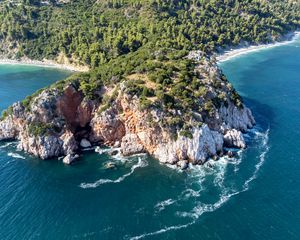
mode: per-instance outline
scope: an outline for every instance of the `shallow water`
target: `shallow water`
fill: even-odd
[[[300,167],[298,161],[300,113],[299,107],[300,97],[300,40],[292,44],[245,55],[220,64],[222,68],[233,84],[244,97],[247,104],[252,108],[258,125],[246,135],[249,146],[238,158],[233,160],[223,159],[217,162],[211,162],[211,166],[196,167],[186,172],[179,172],[160,165],[156,160],[142,155],[124,159],[119,157],[113,158],[105,154],[86,153],[79,164],[69,167],[57,161],[41,161],[21,152],[16,151],[15,144],[5,143],[0,144],[0,239],[223,239],[300,239],[300,176]],[[19,66],[10,67],[11,71],[0,65],[0,109],[3,109],[13,102],[41,87],[68,74],[57,70]],[[116,169],[105,169],[105,164],[110,161],[116,162]]]

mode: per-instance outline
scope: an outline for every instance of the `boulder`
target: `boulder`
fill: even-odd
[[[231,151],[228,151],[227,154],[228,157],[231,158],[235,157],[236,156],[235,152]]]
[[[120,141],[117,141],[115,142],[113,147],[116,148],[122,147],[121,146],[121,145]]]
[[[82,139],[80,143],[81,148],[88,148],[92,147],[91,143],[87,140],[86,139]]]
[[[78,160],[79,156],[79,155],[68,154],[65,158],[64,156],[63,163],[69,165],[70,165],[76,161]]]
[[[105,164],[104,169],[115,169],[116,168],[116,164],[112,162],[109,162]]]
[[[32,154],[42,159],[48,159],[56,157],[64,154],[62,146],[63,146],[63,141],[60,139],[52,135],[34,136],[28,136],[25,131],[24,134],[20,134],[19,138],[20,140],[18,145],[18,149]]]
[[[188,161],[182,160],[177,162],[178,167],[182,170],[186,170],[188,167]]]
[[[91,128],[90,140],[93,142],[103,142],[111,146],[111,143],[115,143],[119,142],[119,146],[121,141],[124,136],[125,136],[126,132],[125,126],[118,113],[118,111],[115,106],[114,108],[112,105],[112,107],[105,111],[100,114],[96,114],[92,119],[90,124]]]

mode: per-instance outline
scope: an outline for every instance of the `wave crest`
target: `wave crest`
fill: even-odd
[[[117,179],[116,180],[106,179],[100,179],[93,183],[82,183],[80,184],[80,188],[86,189],[91,188],[96,188],[101,185],[111,183],[119,183],[123,181],[128,177],[134,173],[136,169],[145,167],[148,165],[147,161],[143,160],[140,156],[138,159],[138,163],[134,165],[131,167],[131,171],[129,173],[125,174]]]
[[[222,181],[219,179],[224,176],[224,162],[223,164],[223,160],[220,165],[223,167],[219,169],[222,173],[217,174],[217,181],[215,181],[215,184],[223,188],[222,195],[221,193],[220,198],[217,202],[210,204],[199,203],[189,212],[177,212],[176,214],[181,217],[185,217],[192,218],[191,222],[184,224],[167,227],[152,232],[146,233],[136,236],[130,238],[130,240],[136,240],[148,237],[165,233],[174,230],[179,230],[190,226],[196,223],[197,220],[205,213],[213,212],[221,207],[233,197],[249,190],[250,183],[256,179],[258,174],[266,159],[266,156],[269,151],[270,147],[268,146],[269,138],[269,128],[265,133],[255,132],[256,137],[262,140],[261,147],[262,151],[259,157],[259,162],[255,165],[255,169],[251,176],[244,182],[240,190],[229,190],[223,186]],[[172,203],[179,201],[180,197],[176,200],[169,199],[164,202],[168,203]],[[188,197],[192,196],[196,196],[200,194],[199,192],[193,190],[192,193],[198,193],[196,194],[187,195]],[[199,177],[203,178],[203,169],[200,169],[200,174],[198,173]],[[239,165],[241,161],[237,161],[236,164]],[[160,204],[165,207],[169,205]],[[184,194],[182,193],[180,196]]]
[[[26,158],[17,153],[9,152],[7,155],[14,158],[21,159],[26,159]]]

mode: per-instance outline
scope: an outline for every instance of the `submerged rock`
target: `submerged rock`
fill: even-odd
[[[104,169],[115,169],[116,168],[116,164],[112,162],[109,162],[105,164]]]

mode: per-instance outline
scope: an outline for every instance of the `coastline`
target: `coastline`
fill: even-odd
[[[88,67],[82,66],[76,66],[68,64],[60,64],[56,62],[49,60],[37,61],[39,60],[32,60],[27,58],[18,60],[14,59],[11,59],[3,57],[0,56],[0,65],[18,65],[33,66],[49,68],[53,68],[63,70],[74,72],[86,72],[89,70]]]
[[[217,63],[221,63],[232,59],[233,58],[253,52],[275,47],[289,44],[297,40],[300,36],[300,31],[297,31],[284,35],[281,40],[273,43],[257,45],[249,45],[246,43],[240,45],[236,47],[228,47],[227,49],[223,49],[216,57]],[[30,58],[24,58],[19,60],[15,59],[10,59],[4,56],[0,56],[0,65],[19,65],[43,67],[50,68],[54,68],[74,72],[85,72],[89,71],[89,68],[85,66],[76,66],[69,64],[61,64],[54,61],[45,59],[43,61],[28,59]]]
[[[250,46],[243,45],[237,46],[239,47],[223,50],[223,52],[219,54],[218,54],[216,58],[218,63],[221,63],[232,59],[233,58],[243,55],[253,52],[275,47],[289,44],[293,42],[299,38],[300,36],[300,31],[295,31],[295,32],[288,34],[284,37],[283,36],[282,41],[280,41],[268,44],[254,45],[248,45]]]

